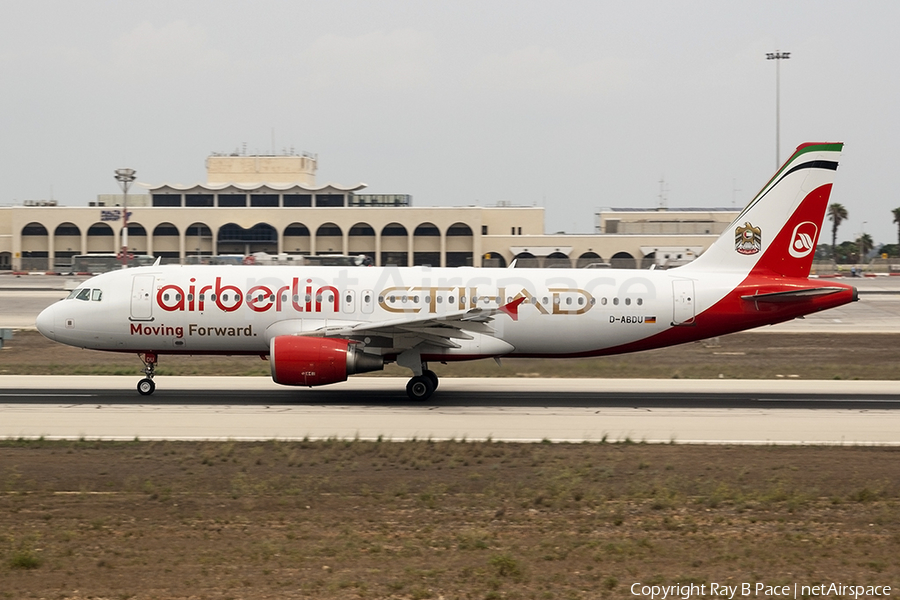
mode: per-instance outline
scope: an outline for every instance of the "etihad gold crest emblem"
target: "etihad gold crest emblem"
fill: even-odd
[[[748,221],[744,226],[738,226],[735,230],[735,249],[739,254],[750,255],[760,252],[761,248],[761,228],[752,226]]]

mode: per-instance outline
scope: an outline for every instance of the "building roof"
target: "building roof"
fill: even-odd
[[[354,192],[368,186],[364,182],[349,186],[334,184],[328,184],[313,186],[297,183],[282,184],[270,183],[257,183],[253,184],[247,183],[195,184],[180,184],[165,183],[147,187],[152,192],[156,192],[168,190],[179,192],[221,192],[231,189],[242,192],[262,192],[266,190],[277,192],[295,191],[302,192],[320,192],[324,190],[332,190],[342,192]]]

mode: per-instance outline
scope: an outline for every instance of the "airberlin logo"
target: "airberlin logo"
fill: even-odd
[[[795,227],[792,235],[789,250],[790,255],[796,258],[802,258],[807,256],[814,250],[818,229],[817,225],[811,222],[807,221],[799,224]]]

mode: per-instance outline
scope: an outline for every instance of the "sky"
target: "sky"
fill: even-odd
[[[119,193],[113,170],[130,166],[142,184],[205,182],[205,158],[212,152],[280,153],[291,149],[318,154],[317,184],[368,184],[367,193],[411,194],[415,206],[493,206],[499,202],[544,207],[546,232],[591,233],[600,207],[657,207],[663,195],[667,207],[743,207],[776,169],[776,61],[780,70],[780,159],[804,141],[844,141],[845,145],[831,200],[845,205],[850,216],[838,231],[839,242],[868,232],[878,244],[899,242],[891,211],[900,204],[890,178],[896,169],[889,141],[900,137],[900,35],[900,2],[875,0],[863,3],[830,0],[774,2],[572,0],[553,3],[528,0],[430,2],[394,0],[130,1],[9,0],[0,27],[0,206],[51,198],[70,206],[85,205],[99,194]],[[774,51],[791,52],[788,61],[765,60]]]

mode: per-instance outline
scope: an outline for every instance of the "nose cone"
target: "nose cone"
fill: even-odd
[[[40,333],[51,340],[55,340],[55,319],[54,315],[56,306],[52,305],[42,311],[38,316],[35,323],[37,328]]]

